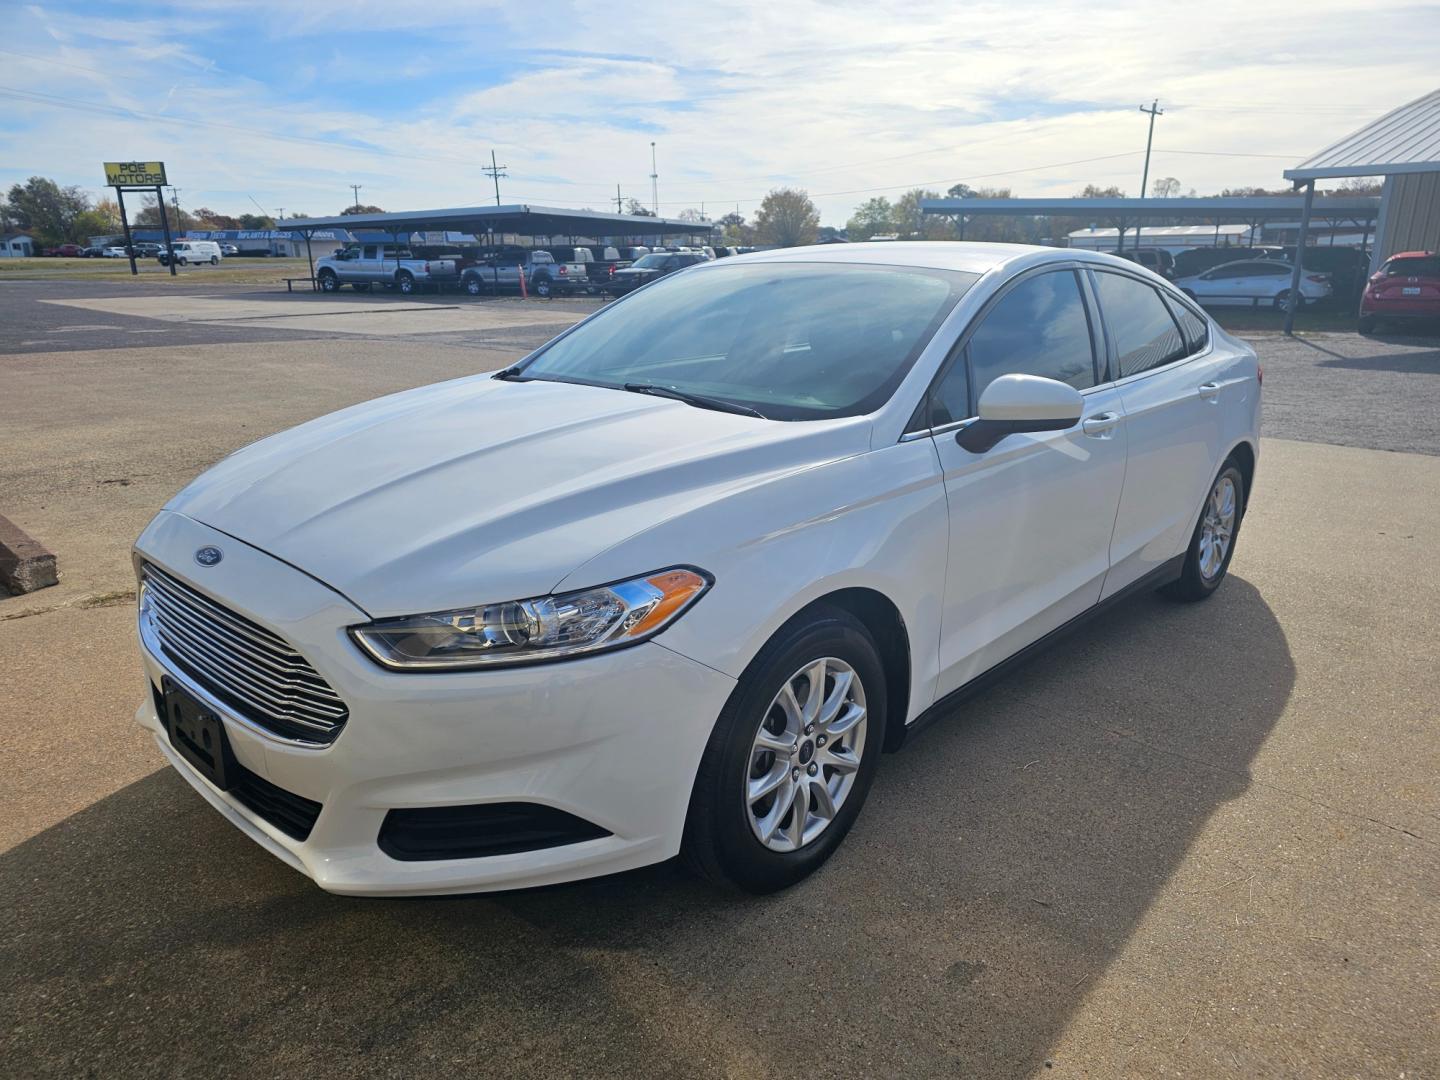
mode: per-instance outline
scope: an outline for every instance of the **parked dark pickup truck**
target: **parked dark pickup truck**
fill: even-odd
[[[614,295],[621,295],[661,277],[696,264],[707,261],[707,257],[701,252],[653,252],[636,261],[629,267],[618,270],[611,276],[606,291]]]

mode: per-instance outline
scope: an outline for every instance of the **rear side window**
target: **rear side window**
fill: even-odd
[[[1081,390],[1096,385],[1094,350],[1087,313],[1074,271],[1066,270],[1044,273],[1023,280],[988,311],[967,345],[974,401],[978,401],[989,383],[1002,374],[1020,373],[1056,379]]]
[[[1382,271],[1385,276],[1440,277],[1440,256],[1420,256],[1414,257],[1393,258],[1386,263]]]
[[[1172,296],[1166,295],[1165,298],[1181,328],[1188,353],[1194,353],[1203,349],[1208,344],[1208,323],[1185,304]]]
[[[1100,271],[1096,275],[1100,303],[1110,335],[1115,344],[1121,378],[1158,367],[1184,357],[1188,351],[1174,319],[1154,288],[1128,276]]]

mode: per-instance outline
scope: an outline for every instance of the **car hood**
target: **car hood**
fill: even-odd
[[[787,423],[700,409],[670,399],[576,384],[501,381],[479,376],[402,393],[325,416],[242,449],[204,473],[166,506],[274,555],[335,588],[375,618],[544,595],[591,557],[675,515],[776,476],[866,451],[870,442],[868,420]],[[676,550],[672,562],[685,563],[688,553]]]

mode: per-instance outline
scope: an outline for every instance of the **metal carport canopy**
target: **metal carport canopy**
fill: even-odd
[[[588,236],[656,236],[709,233],[711,224],[653,217],[517,204],[348,215],[320,218],[287,219],[276,224],[279,229],[305,233],[321,229],[372,229],[395,235],[419,231],[456,231],[472,233],[514,233],[527,236],[583,235]]]
[[[1298,196],[1267,196],[1263,197],[1197,198],[1022,198],[988,199],[966,198],[921,200],[921,211],[928,214],[1014,216],[1085,216],[1089,214],[1126,219],[1150,217],[1235,218],[1251,221],[1293,217],[1304,209],[1305,200]],[[1372,197],[1339,197],[1315,200],[1311,213],[1342,220],[1367,221],[1378,215],[1379,199]]]

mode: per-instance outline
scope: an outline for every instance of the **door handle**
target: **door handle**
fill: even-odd
[[[1103,412],[1086,419],[1082,423],[1082,430],[1087,435],[1101,437],[1118,425],[1121,419],[1117,413]]]
[[[1198,387],[1198,393],[1203,399],[1212,400],[1216,398],[1221,388],[1219,383],[1212,382],[1208,382]]]

